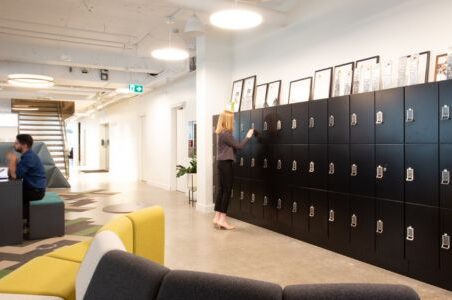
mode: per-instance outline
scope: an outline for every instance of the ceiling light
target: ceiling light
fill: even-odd
[[[189,17],[186,23],[184,31],[185,33],[190,35],[194,37],[197,36],[204,34],[204,26],[203,24],[196,14],[193,14],[193,15]]]
[[[261,24],[263,20],[262,16],[258,13],[250,10],[240,9],[229,9],[225,10],[221,10],[214,13],[210,16],[210,20],[211,24],[215,26],[223,29],[232,30],[243,30],[252,28],[257,26]]]
[[[178,61],[187,59],[189,56],[189,54],[187,50],[172,47],[169,47],[165,48],[157,49],[153,51],[152,51],[151,55],[155,58],[160,60],[173,61]]]
[[[27,88],[49,88],[54,86],[54,78],[48,76],[32,74],[12,74],[8,75],[8,83],[13,86]]]

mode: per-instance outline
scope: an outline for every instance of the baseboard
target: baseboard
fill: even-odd
[[[198,202],[196,204],[196,210],[201,212],[208,213],[213,212],[214,206],[214,204],[207,204],[209,205],[202,204]]]

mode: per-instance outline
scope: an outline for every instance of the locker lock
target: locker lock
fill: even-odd
[[[315,126],[315,119],[314,117],[310,117],[309,120],[309,128],[314,128]]]
[[[328,221],[330,222],[334,222],[335,220],[335,212],[334,210],[330,210],[329,212],[329,216]]]
[[[297,171],[297,162],[295,159],[292,163],[292,171]]]
[[[450,236],[446,233],[445,232],[442,236],[442,243],[441,248],[447,250],[451,249],[450,248]]]
[[[355,177],[356,176],[358,175],[358,168],[357,164],[352,164],[351,167],[351,176]]]
[[[255,195],[253,192],[251,195],[251,203],[255,203]]]
[[[450,171],[446,169],[444,169],[441,174],[441,184],[444,185],[449,185],[450,183]]]
[[[244,159],[242,156],[240,159],[240,165],[241,167],[244,166]]]
[[[377,223],[376,233],[381,234],[383,233],[384,225],[382,220],[378,220]]]
[[[268,206],[268,198],[269,197],[265,196],[264,195],[263,206]]]
[[[352,113],[354,114],[351,114],[351,123],[350,121],[351,126],[356,126],[358,123],[358,117],[356,113]]]
[[[243,123],[241,123],[240,128],[241,132],[244,132],[244,127]]]
[[[315,171],[315,164],[312,160],[309,164],[309,173],[314,173]]]
[[[415,237],[414,234],[414,228],[412,226],[408,226],[406,230],[406,240],[411,241],[413,241]]]
[[[241,191],[240,194],[240,200],[244,200],[244,191]]]
[[[268,168],[268,162],[266,158],[265,158],[263,163],[263,167],[264,169]]]
[[[335,165],[332,161],[329,165],[329,169],[328,174],[332,175],[335,174]]]
[[[298,207],[297,202],[293,202],[292,211],[292,213],[297,213],[298,209]]]
[[[328,122],[329,127],[334,127],[335,123],[335,119],[334,115],[330,115],[329,120],[329,124]]]
[[[358,222],[357,217],[355,214],[352,214],[351,219],[351,226],[352,228],[356,228],[358,224],[356,223]]]
[[[283,161],[279,160],[277,162],[277,170],[281,170],[282,168],[282,162]]]
[[[279,198],[277,201],[277,207],[275,207],[279,210],[283,209],[282,208],[282,200]]]
[[[382,124],[383,124],[384,120],[383,117],[383,113],[382,111],[378,111],[376,114],[376,123],[377,125]]]
[[[377,166],[376,174],[376,178],[378,179],[382,179],[384,176],[384,171],[385,173],[387,169],[384,167],[380,165]]]
[[[410,167],[406,169],[406,180],[407,182],[411,182],[414,181],[414,169]]]
[[[414,122],[414,110],[411,108],[410,108],[406,110],[406,120],[405,120],[407,123],[412,122]]]
[[[294,129],[298,128],[297,127],[297,121],[294,117],[294,119],[292,119],[292,124],[291,128]]]
[[[282,124],[281,120],[278,120],[277,123],[277,130],[281,130],[282,128]]]
[[[251,124],[251,129],[255,129],[255,124],[253,121]]]
[[[263,127],[263,131],[268,131],[268,125],[267,121],[264,121]]]
[[[252,158],[251,161],[251,168],[255,167],[255,158]]]
[[[309,211],[309,217],[314,217],[315,215],[315,207],[314,206],[310,206]]]
[[[444,105],[441,109],[441,120],[449,120],[451,119],[450,114],[450,107],[448,105]]]

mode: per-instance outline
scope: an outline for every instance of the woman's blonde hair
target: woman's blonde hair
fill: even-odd
[[[225,111],[221,113],[218,120],[216,129],[215,133],[218,134],[219,134],[224,131],[228,131],[232,132],[233,131],[234,123],[234,113],[230,111],[226,111],[225,109]]]

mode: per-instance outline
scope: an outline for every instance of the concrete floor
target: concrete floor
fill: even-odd
[[[166,216],[166,266],[175,269],[184,269],[233,275],[278,283],[283,286],[291,284],[308,283],[338,283],[343,282],[403,284],[414,288],[423,299],[452,299],[452,292],[358,261],[312,245],[236,220],[230,220],[237,227],[233,232],[214,229],[211,222],[214,213],[202,213],[189,206],[187,198],[183,193],[171,192],[150,186],[144,183],[117,183],[107,174],[81,174],[71,177],[72,191],[81,191],[102,188],[121,193],[104,199],[101,206],[86,212],[68,212],[69,218],[88,216],[94,218],[99,225],[118,215],[103,212],[102,207],[132,201],[146,206],[159,205],[164,208]]]

